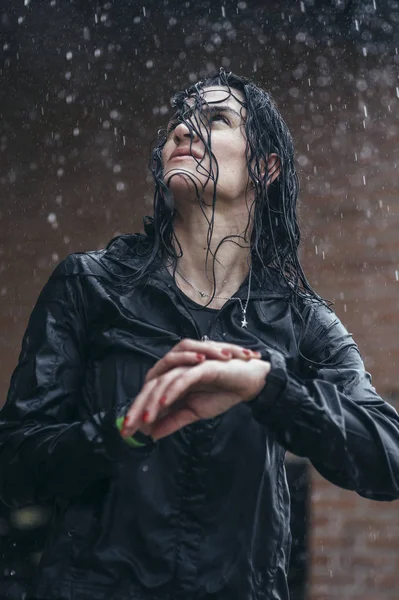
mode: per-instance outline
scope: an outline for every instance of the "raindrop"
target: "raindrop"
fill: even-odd
[[[49,213],[47,217],[47,221],[51,224],[56,222],[57,221],[57,217],[55,213]]]
[[[146,16],[146,10],[145,6],[142,7],[143,15],[145,18]]]
[[[71,51],[68,51],[66,54],[66,59],[68,60],[72,60],[73,54]]]
[[[224,18],[226,17],[225,6],[222,6],[221,9],[222,17]]]
[[[364,47],[362,49],[363,56],[366,57],[367,55],[367,49],[368,48]]]
[[[301,12],[305,13],[305,5],[303,1],[301,0],[300,4],[300,8]]]
[[[95,48],[94,55],[96,57],[97,57],[101,56],[102,52],[102,50],[98,48],[96,50]]]
[[[19,17],[18,18],[18,24],[22,24],[24,20],[24,18],[25,17],[21,16]]]
[[[364,115],[367,119],[368,114],[367,113],[367,108],[365,104],[363,107],[364,113]]]
[[[399,271],[397,270],[395,270],[395,275],[396,281],[399,281]]]
[[[116,190],[120,192],[125,190],[125,186],[126,187],[124,182],[122,182],[120,181],[116,183]]]
[[[80,132],[80,129],[77,127],[73,129],[73,134],[75,137],[79,136]]]
[[[153,67],[154,65],[154,64],[152,60],[148,60],[146,63],[146,67],[149,69]]]
[[[359,23],[357,19],[355,19],[355,28],[358,32],[359,30]]]
[[[363,177],[363,184],[366,185],[366,178],[364,174]]]

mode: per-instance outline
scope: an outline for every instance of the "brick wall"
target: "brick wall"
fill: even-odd
[[[233,22],[233,28],[209,29],[209,37],[217,31],[224,44],[207,56],[205,63],[222,64],[255,77],[273,92],[294,134],[302,187],[301,221],[304,233],[302,256],[307,275],[320,294],[334,301],[337,313],[356,338],[379,393],[391,398],[399,393],[399,357],[398,319],[399,292],[399,196],[398,192],[399,136],[397,84],[397,53],[387,46],[386,53],[370,54],[338,37],[334,45],[297,33],[307,27],[296,13],[290,21],[294,31],[271,30],[255,16],[247,27],[245,20]],[[183,59],[178,35],[164,40],[165,28],[157,30],[158,42],[151,51],[158,60],[151,72],[145,69],[145,56],[137,59],[140,86],[136,85],[134,67],[123,69],[118,58],[104,83],[104,70],[80,71],[71,84],[64,82],[65,65],[58,67],[61,77],[55,74],[41,84],[39,64],[29,60],[29,42],[20,43],[21,66],[14,67],[17,77],[7,80],[11,99],[7,107],[7,140],[2,155],[0,214],[0,354],[2,362],[0,388],[4,398],[31,307],[53,266],[70,252],[98,248],[119,231],[138,230],[141,216],[150,209],[151,185],[146,179],[147,150],[173,87],[185,84],[190,73],[205,74],[202,39],[189,41]],[[310,532],[311,538],[308,600],[397,600],[399,585],[399,550],[398,503],[372,503],[335,487],[313,472]],[[81,38],[68,30],[68,40],[58,42],[65,51]],[[123,120],[113,122],[109,112],[118,107]],[[66,96],[75,90],[79,101],[66,104]],[[45,56],[55,62],[60,55],[49,50]],[[27,81],[34,98],[27,102]],[[200,35],[208,36],[206,21]],[[46,89],[51,91],[49,102],[45,101]],[[71,134],[79,123],[80,135]]]
[[[353,137],[338,145],[338,155],[333,150],[337,132],[336,122],[332,124],[329,135],[319,143],[312,162],[318,169],[320,194],[312,194],[306,198],[306,214],[311,215],[303,256],[309,277],[321,294],[335,302],[335,310],[359,344],[367,369],[373,374],[373,382],[379,392],[394,404],[399,390],[399,344],[398,331],[399,285],[397,271],[399,267],[399,199],[397,178],[398,150],[398,119],[396,114],[381,116],[381,102],[384,92],[378,85],[371,85],[367,98],[357,99],[351,110],[345,111],[348,130],[358,123],[363,102],[367,104],[369,117],[362,132],[363,123]],[[364,600],[397,600],[399,585],[399,544],[398,503],[375,503],[335,487],[313,472],[310,538],[311,567],[308,594],[309,600],[359,599]],[[323,153],[331,152],[327,160],[319,160]],[[393,106],[397,106],[397,100],[392,96]],[[363,174],[367,178],[363,185]]]

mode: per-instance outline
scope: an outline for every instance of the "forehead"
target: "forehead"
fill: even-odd
[[[235,110],[239,113],[243,108],[244,99],[242,94],[237,90],[223,86],[212,86],[210,87],[206,87],[200,90],[200,98],[203,104],[215,105],[219,104],[223,104],[223,106],[227,106]],[[189,97],[186,102],[192,106],[196,101],[196,97]]]

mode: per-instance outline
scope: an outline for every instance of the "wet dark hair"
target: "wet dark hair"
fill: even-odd
[[[210,160],[206,179],[214,182],[213,207],[212,216],[214,212],[218,175],[217,159],[212,153],[210,128],[213,112],[217,111],[218,101],[207,104],[202,93],[205,87],[222,86],[227,87],[226,98],[232,96],[247,110],[244,125],[247,142],[246,151],[249,179],[255,191],[254,200],[248,208],[248,221],[243,240],[249,246],[254,274],[261,279],[268,267],[277,270],[289,285],[294,295],[321,300],[309,283],[303,271],[298,254],[300,235],[297,216],[297,206],[299,183],[294,161],[294,148],[290,132],[270,95],[249,80],[221,69],[219,73],[209,77],[176,94],[172,102],[175,112],[169,127],[181,122],[185,123],[189,131],[198,136]],[[145,217],[144,227],[152,242],[145,254],[148,258],[137,276],[147,274],[157,257],[176,268],[178,258],[183,254],[174,233],[173,225],[174,211],[173,197],[169,185],[173,174],[165,181],[162,160],[162,152],[169,132],[163,129],[158,133],[158,141],[152,152],[150,167],[155,184],[153,217]],[[272,169],[279,169],[278,177],[267,186],[268,179],[274,174],[264,170],[270,154],[276,154],[278,159]],[[217,249],[213,256],[210,247],[213,225],[213,216],[209,221],[207,261],[211,254],[216,261]],[[197,196],[201,205],[201,189],[191,172],[183,176],[190,178],[197,192]],[[228,236],[221,241],[231,240],[240,244],[239,236]],[[252,219],[253,225],[249,241],[245,239]],[[197,171],[204,172],[201,160],[197,160]]]

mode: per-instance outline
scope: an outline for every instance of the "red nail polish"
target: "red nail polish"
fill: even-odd
[[[246,356],[251,356],[252,354],[252,352],[250,350],[246,349],[244,349],[243,352]]]
[[[197,360],[202,361],[206,358],[204,354],[198,353],[196,354]]]
[[[222,352],[221,353],[226,356],[231,356],[231,352],[229,350],[225,349],[224,349],[220,351]]]
[[[165,395],[160,398],[159,403],[161,406],[165,405],[167,399]]]
[[[146,409],[143,413],[142,417],[142,421],[145,423],[147,423],[149,419],[149,411],[147,410]]]
[[[128,416],[125,416],[122,424],[122,428],[125,428],[127,425],[128,420]]]

